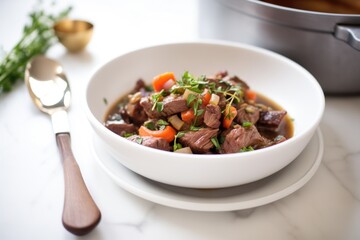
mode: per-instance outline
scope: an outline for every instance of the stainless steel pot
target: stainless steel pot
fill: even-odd
[[[324,13],[293,9],[254,0],[200,0],[200,11],[199,28],[201,37],[221,39],[244,42],[272,50],[286,56],[302,65],[314,75],[327,94],[360,94],[360,15]]]

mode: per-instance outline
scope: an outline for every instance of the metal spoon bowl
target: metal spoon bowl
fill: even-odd
[[[63,160],[65,187],[65,193],[64,206],[62,220],[64,227],[70,232],[77,235],[84,235],[91,231],[99,222],[101,217],[101,213],[92,198],[84,182],[78,165],[71,150],[70,135],[66,109],[70,106],[70,100],[71,96],[69,84],[62,66],[55,61],[44,56],[37,56],[28,63],[25,73],[25,81],[32,99],[36,106],[42,111],[50,115],[52,120],[54,132],[56,136],[56,140]]]

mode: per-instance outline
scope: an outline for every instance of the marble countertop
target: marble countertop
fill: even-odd
[[[73,92],[72,105],[69,112],[73,150],[89,190],[102,212],[102,220],[94,231],[82,238],[98,240],[103,239],[238,239],[360,239],[360,144],[358,138],[360,134],[360,97],[326,97],[326,106],[324,116],[320,124],[324,139],[324,156],[319,168],[310,181],[303,187],[294,193],[282,199],[266,205],[244,210],[225,212],[207,212],[183,210],[159,205],[136,196],[118,186],[99,166],[95,160],[91,150],[91,141],[92,131],[87,121],[83,110],[85,86],[90,77],[102,64],[123,53],[148,45],[177,41],[198,39],[197,19],[200,12],[196,1],[191,0],[175,1],[155,0],[116,1],[104,0],[100,2],[80,0],[78,1],[63,1],[62,5],[71,4],[75,7],[71,17],[91,20],[95,26],[93,39],[85,51],[78,54],[67,53],[62,46],[57,45],[50,49],[47,55],[59,61],[65,67]],[[65,231],[61,223],[64,189],[62,164],[52,130],[50,118],[35,108],[21,80],[11,92],[0,97],[0,239],[75,239],[79,238]],[[27,21],[27,14],[38,1],[5,0],[0,2],[0,44],[5,50],[9,50],[21,35],[22,27]]]

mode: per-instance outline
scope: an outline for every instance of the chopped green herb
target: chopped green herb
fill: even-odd
[[[141,137],[137,137],[139,138],[135,138],[137,139],[135,140],[138,144],[142,144],[143,140],[143,138]]]
[[[163,111],[164,106],[162,102],[158,102],[154,105],[156,106],[156,110],[159,112]]]
[[[154,122],[150,120],[148,122],[147,120],[144,124],[144,126],[150,130],[156,130],[156,126]]]
[[[196,99],[197,99],[197,96],[194,94],[189,94],[188,98],[187,99],[187,106],[189,107],[192,102]]]
[[[155,109],[159,112],[161,112],[163,109],[163,103],[161,102],[163,97],[165,96],[165,94],[164,90],[162,90],[158,93],[156,93],[151,96],[152,100],[154,103],[152,109],[152,110],[156,110]]]
[[[200,109],[198,110],[197,110],[195,115],[198,116],[202,115],[204,113],[204,109]]]
[[[173,149],[174,153],[175,151],[180,149],[183,148],[181,144],[180,143],[176,143],[176,145],[174,142]]]
[[[251,122],[246,121],[242,123],[242,126],[246,128],[250,127],[254,124]]]
[[[228,81],[222,80],[219,82],[225,83],[227,86],[228,87],[224,89],[220,87],[214,91],[217,93],[222,93],[225,97],[227,104],[224,112],[231,113],[230,108],[231,107],[233,103],[241,103],[243,100],[243,91],[241,87],[242,86],[235,85],[237,86],[231,85]],[[224,116],[230,119],[232,117],[230,116]]]
[[[157,121],[157,125],[162,126],[166,126],[170,124],[166,121],[162,119],[160,119]]]
[[[178,138],[180,138],[184,136],[186,134],[183,132],[178,132],[175,136],[174,140],[173,151],[175,151],[182,148],[182,145],[179,143],[177,143]]]
[[[196,131],[200,130],[200,127],[196,127],[195,125],[191,125],[190,128],[191,131]]]
[[[197,99],[194,104],[193,107],[195,117],[196,116],[202,115],[201,114],[200,112],[199,114],[200,108],[199,110],[200,105],[201,107],[202,101],[201,99]]]
[[[212,136],[211,141],[217,150],[221,149],[220,148],[220,145],[218,140],[217,137],[213,137]]]
[[[240,152],[245,152],[254,151],[254,150],[252,146],[247,146],[249,147],[245,147],[241,148]]]
[[[135,133],[126,133],[122,135],[124,136],[122,137],[127,138],[131,136],[135,135]]]
[[[185,134],[185,132],[179,132],[176,134],[176,138],[180,138],[184,136]]]
[[[204,75],[199,76],[201,77],[196,78],[187,71],[183,74],[182,78],[177,80],[177,85],[179,86],[174,87],[172,90],[173,93],[178,93],[183,91],[186,89],[188,89],[197,93],[199,93],[203,92],[204,89],[208,83],[208,81],[206,81],[206,76]]]
[[[106,106],[108,103],[108,101],[104,96],[103,101]]]

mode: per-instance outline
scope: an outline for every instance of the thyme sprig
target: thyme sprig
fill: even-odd
[[[171,92],[176,94],[181,93],[182,93],[187,89],[197,93],[202,93],[205,88],[208,84],[208,81],[206,81],[206,77],[205,75],[201,75],[201,76],[197,78],[195,77],[187,71],[182,75],[181,79],[179,79],[175,82],[178,84],[173,87]]]
[[[24,73],[27,62],[33,57],[39,54],[43,54],[57,41],[52,29],[53,24],[57,21],[67,16],[72,8],[68,7],[56,15],[46,13],[44,10],[35,10],[29,14],[31,22],[24,27],[22,37],[19,41],[4,58],[0,63],[0,94],[11,91],[13,85],[20,79],[24,79]]]
[[[177,140],[185,135],[185,132],[179,131],[175,136],[173,147],[173,151],[175,152],[177,150],[182,148],[182,145],[181,144],[177,142]]]
[[[156,110],[155,109],[159,112],[161,112],[163,109],[164,108],[163,103],[162,101],[164,96],[166,96],[166,94],[163,88],[160,92],[152,94],[151,96],[153,103],[152,110]]]
[[[235,86],[223,81],[223,83],[225,83],[229,86],[225,89],[219,88],[215,90],[216,93],[220,93],[224,95],[227,103],[225,109],[222,111],[227,113],[227,115],[225,117],[230,119],[232,116],[228,115],[231,114],[230,107],[234,104],[243,102],[243,91],[241,87],[242,86]]]

